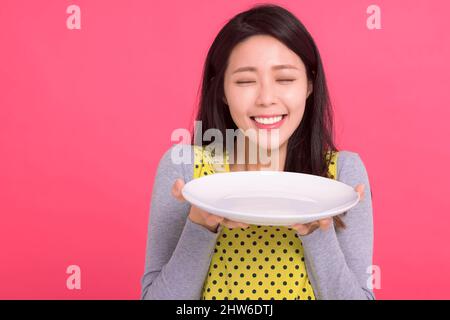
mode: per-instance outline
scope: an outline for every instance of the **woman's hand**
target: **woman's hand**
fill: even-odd
[[[320,219],[320,220],[305,224],[296,224],[290,227],[296,230],[298,234],[302,236],[307,235],[311,233],[318,228],[322,229],[323,230],[327,230],[330,226],[332,222],[333,217],[328,217],[330,218]],[[355,187],[355,191],[359,193],[360,197],[360,201],[363,199],[364,195],[364,186],[363,184],[359,184]]]
[[[199,224],[205,227],[211,231],[216,232],[219,225],[223,225],[230,229],[237,228],[247,228],[250,226],[248,224],[232,221],[227,219],[207,212],[191,204],[191,208],[188,217],[192,222]],[[172,190],[172,195],[178,200],[182,202],[186,201],[183,196],[181,191],[185,183],[183,179],[177,179],[174,183]]]

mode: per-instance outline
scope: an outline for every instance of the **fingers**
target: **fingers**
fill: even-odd
[[[296,224],[291,227],[296,230],[300,235],[305,235],[309,233],[309,225],[307,224]]]
[[[220,223],[226,227],[230,229],[237,228],[248,228],[249,226],[248,224],[240,222],[232,221],[227,219],[223,219]]]
[[[327,218],[305,224],[296,224],[291,227],[296,230],[300,235],[307,235],[311,233],[318,228],[322,230],[327,230],[330,226],[332,222],[332,218]]]
[[[325,218],[327,219],[323,219],[319,220],[319,226],[321,230],[326,230],[330,227],[332,220],[331,218]]]
[[[320,222],[318,221],[314,221],[315,222],[311,222],[309,225],[310,233],[320,227]]]
[[[185,181],[181,179],[177,179],[174,183],[171,191],[173,196],[178,200],[181,202],[185,201],[181,191],[185,183],[183,182]]]
[[[355,187],[355,191],[359,193],[360,199],[361,200],[365,199],[364,198],[364,193],[365,185],[363,184],[359,184]]]
[[[205,217],[206,218],[204,218],[208,225],[216,225],[220,223],[224,220],[224,218],[216,215],[210,214],[206,212],[203,211],[202,215],[203,213]]]
[[[310,233],[319,227],[319,223],[316,221],[313,222],[304,224],[296,224],[291,227],[296,230],[300,235],[306,235]]]
[[[201,210],[200,213],[202,214],[203,218],[209,226],[214,226],[218,224],[220,224],[230,229],[239,228],[248,228],[249,226],[248,224],[235,221],[229,220],[223,217],[208,213],[208,212]]]

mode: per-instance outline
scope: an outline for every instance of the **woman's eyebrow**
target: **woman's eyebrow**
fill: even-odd
[[[287,69],[297,69],[298,71],[298,68],[293,65],[288,64],[284,64],[282,65],[278,65],[272,66],[273,71],[274,70]],[[232,74],[240,72],[245,72],[247,71],[256,72],[257,68],[252,66],[244,66],[246,67],[241,67],[235,70]]]

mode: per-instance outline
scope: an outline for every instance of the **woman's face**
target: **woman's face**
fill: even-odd
[[[250,129],[254,130],[258,136],[264,128],[268,130],[279,129],[279,136],[278,141],[264,139],[262,134],[259,140],[253,141],[263,148],[279,148],[286,144],[289,138],[301,122],[304,112],[306,99],[312,90],[312,84],[308,81],[305,67],[299,56],[275,38],[265,35],[255,35],[240,43],[232,50],[224,77],[224,88],[225,96],[224,101],[228,104],[231,116],[237,127],[243,131]]]

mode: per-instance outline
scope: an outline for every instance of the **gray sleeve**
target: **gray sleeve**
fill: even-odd
[[[159,163],[154,181],[151,200],[146,253],[145,270],[141,282],[141,299],[174,300],[184,299],[189,300],[200,300],[202,286],[209,267],[218,233],[212,232],[206,228],[193,222],[187,218],[191,204],[186,202],[182,203],[175,199],[171,194],[173,184],[177,178],[184,178],[186,183],[192,179],[193,169],[193,151],[192,146],[186,145],[190,149],[192,162],[188,164],[174,164],[171,159],[171,153],[173,146],[163,155]]]
[[[354,187],[358,184],[365,184],[364,198],[344,215],[342,219],[346,226],[344,230],[336,230],[333,223],[326,231],[317,229],[307,236],[298,236],[302,241],[304,249],[305,261],[309,277],[317,299],[326,300],[374,300],[375,298],[370,282],[371,276],[368,270],[372,265],[373,241],[373,217],[371,188],[365,167],[358,154],[348,151],[341,151],[338,158],[337,169],[337,180]]]

